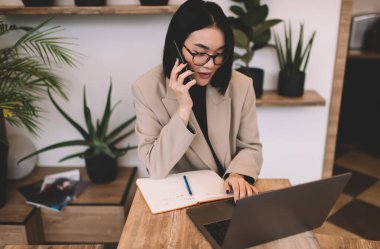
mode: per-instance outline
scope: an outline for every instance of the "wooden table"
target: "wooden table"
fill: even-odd
[[[129,215],[124,227],[117,249],[162,248],[168,249],[185,248],[193,248],[208,249],[213,248],[198,230],[186,214],[186,209],[177,210],[170,212],[160,214],[152,215],[139,190],[137,190],[130,211]],[[321,248],[325,249],[329,248],[348,248],[352,249],[361,248],[380,248],[380,242],[354,239],[347,239],[339,237],[326,235],[315,235],[310,231],[285,238],[254,247],[255,248],[266,249],[279,248],[283,249],[310,248]],[[284,188],[290,186],[288,179],[261,179],[255,184],[259,191],[264,191]]]
[[[79,198],[72,202],[61,212],[52,211],[48,209],[39,209],[25,203],[26,199],[19,193],[18,188],[41,180],[47,175],[74,169],[73,167],[37,167],[32,174],[22,180],[14,181],[9,181],[8,193],[8,197],[6,205],[0,209],[0,248],[5,245],[20,244],[30,244],[35,245],[42,244],[46,242],[64,243],[81,242],[101,243],[110,242],[118,242],[136,189],[135,181],[137,174],[137,168],[133,167],[122,167],[118,168],[118,174],[116,179],[112,182],[108,184],[95,184],[91,183],[79,197]],[[80,167],[81,176],[81,180],[89,180],[84,167]]]
[[[170,212],[160,214],[152,215],[139,190],[137,190],[132,205],[129,216],[125,224],[119,244],[117,249],[148,248],[213,248],[198,230],[186,214],[186,209],[177,210]],[[312,232],[307,232],[276,241],[268,243],[256,248],[319,248],[318,243]],[[259,191],[274,190],[290,186],[290,182],[286,179],[261,179],[255,184]],[[285,246],[287,241],[292,243],[288,243],[289,247]]]

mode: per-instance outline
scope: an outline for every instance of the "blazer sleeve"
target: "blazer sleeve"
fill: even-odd
[[[260,142],[257,122],[256,103],[256,99],[253,87],[252,81],[250,81],[247,91],[242,109],[240,124],[237,135],[237,153],[231,161],[226,170],[226,174],[232,173],[236,173],[254,178],[256,180],[260,172],[263,161],[262,152],[262,145]]]
[[[154,102],[148,101],[149,97],[145,96],[143,90],[136,84],[132,84],[132,90],[134,97],[134,103],[136,111],[136,122],[135,129],[138,139],[138,154],[139,158],[143,163],[146,168],[149,175],[153,178],[162,178],[167,176],[172,169],[188,149],[195,135],[187,128],[182,120],[176,112],[166,124],[162,125],[157,118],[157,110],[155,110]],[[161,97],[156,95],[156,99]],[[191,129],[195,130],[192,126]]]

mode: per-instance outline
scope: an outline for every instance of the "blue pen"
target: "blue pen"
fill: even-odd
[[[183,175],[183,178],[185,182],[189,195],[192,195],[192,192],[188,183],[187,179],[185,175]]]

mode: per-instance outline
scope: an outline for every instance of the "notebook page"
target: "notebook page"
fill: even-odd
[[[186,175],[190,188],[193,193],[193,197],[199,201],[199,202],[203,202],[233,197],[233,194],[226,194],[223,184],[224,180],[212,170],[201,170],[197,171],[193,171],[177,174],[180,176]]]
[[[193,196],[189,195],[184,182],[181,175],[181,178],[177,174],[173,174],[163,179],[140,178],[136,182],[144,198],[150,209],[153,214],[164,212],[181,208],[193,205],[198,202]]]

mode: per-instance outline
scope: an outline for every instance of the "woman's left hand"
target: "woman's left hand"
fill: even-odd
[[[226,192],[230,192],[232,189],[234,193],[234,200],[236,204],[236,201],[242,198],[256,194],[258,194],[258,190],[252,185],[247,182],[242,175],[235,173],[231,173],[228,177],[224,182],[224,186],[226,190]]]

